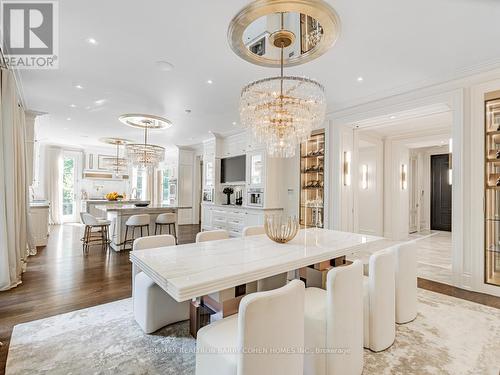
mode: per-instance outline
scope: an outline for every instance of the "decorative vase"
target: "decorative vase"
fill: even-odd
[[[266,215],[264,221],[264,226],[266,234],[270,239],[278,243],[285,243],[291,241],[296,235],[298,233],[299,225],[296,217],[288,217],[281,215]]]

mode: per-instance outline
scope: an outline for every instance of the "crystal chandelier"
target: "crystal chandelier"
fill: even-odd
[[[242,89],[240,100],[240,112],[241,124],[245,127],[251,129],[255,138],[260,142],[265,142],[268,155],[275,157],[288,158],[294,156],[298,144],[308,138],[312,129],[321,125],[324,121],[326,109],[326,102],[324,89],[322,85],[315,81],[304,77],[284,76],[283,70],[284,66],[284,49],[292,44],[295,38],[294,34],[290,31],[283,29],[283,13],[281,13],[281,29],[271,34],[270,39],[273,45],[280,49],[280,76],[263,79],[250,83]]]
[[[121,177],[126,174],[128,165],[126,158],[120,157],[120,146],[125,145],[132,143],[131,141],[125,139],[119,138],[104,138],[100,141],[107,144],[116,145],[116,157],[104,157],[103,160],[105,166],[114,172],[115,177]]]
[[[173,126],[169,120],[157,116],[137,114],[128,114],[120,116],[119,120],[126,125],[145,130],[144,131],[144,143],[132,143],[126,145],[126,153],[128,161],[133,167],[137,167],[139,169],[151,170],[158,167],[159,163],[163,161],[165,156],[165,148],[161,146],[148,143],[148,130],[153,129],[164,129]]]

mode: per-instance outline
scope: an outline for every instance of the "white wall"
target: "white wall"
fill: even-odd
[[[358,205],[357,212],[357,232],[365,234],[376,235],[383,235],[383,186],[380,186],[379,175],[383,175],[383,170],[379,170],[378,162],[379,150],[376,144],[370,146],[359,148],[358,155],[357,171],[354,181],[358,188],[357,197],[354,202]],[[367,187],[363,190],[362,181],[362,175],[363,165],[367,165]]]

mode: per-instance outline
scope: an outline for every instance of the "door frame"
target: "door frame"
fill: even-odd
[[[74,159],[74,173],[73,180],[74,178],[73,193],[73,215],[62,215],[62,223],[71,223],[80,222],[79,217],[81,209],[81,198],[79,193],[81,180],[80,178],[82,171],[82,153],[78,151],[67,150],[63,150],[63,164],[65,159],[70,158]],[[64,176],[64,172],[63,170],[62,176]],[[61,195],[63,194],[61,190]],[[64,202],[61,203],[64,205]],[[63,188],[63,186],[60,187]]]

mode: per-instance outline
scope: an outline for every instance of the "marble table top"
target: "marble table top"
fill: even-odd
[[[130,253],[130,260],[151,278],[177,301],[184,301],[236,286],[338,257],[353,254],[362,250],[366,250],[384,238],[367,235],[313,228],[301,230],[293,240],[286,244],[279,244],[272,241],[265,235],[206,242],[136,251]]]

